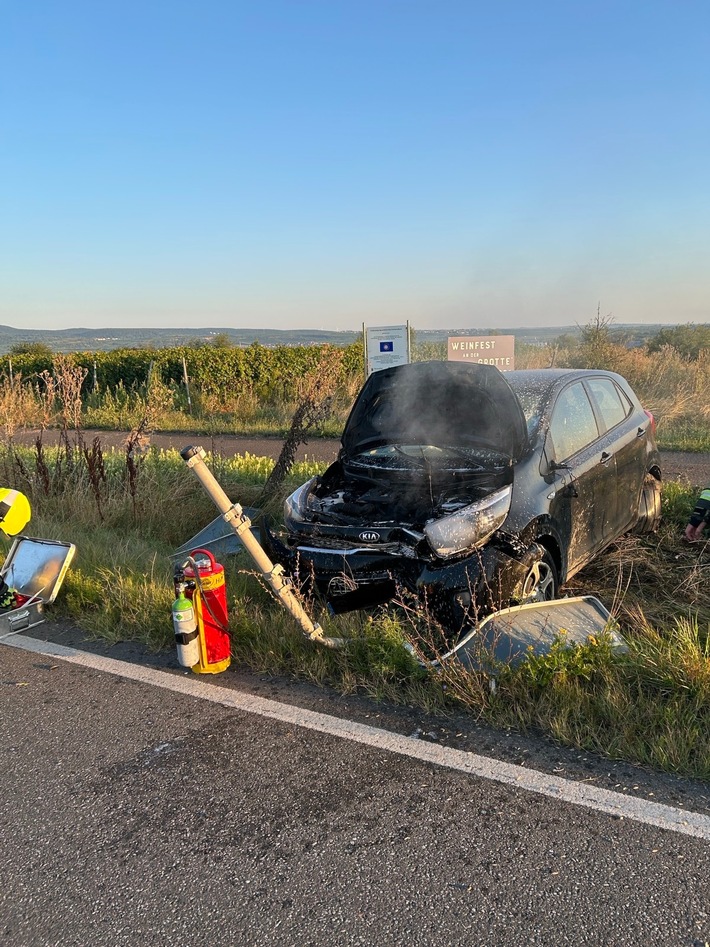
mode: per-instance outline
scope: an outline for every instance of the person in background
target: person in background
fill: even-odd
[[[701,538],[703,531],[710,520],[710,489],[704,489],[697,500],[695,506],[685,530],[685,537],[688,541],[693,542],[697,541]]]

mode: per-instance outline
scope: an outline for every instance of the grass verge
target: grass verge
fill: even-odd
[[[697,778],[710,779],[710,608],[706,594],[710,572],[710,544],[684,545],[679,536],[694,498],[689,488],[670,482],[663,491],[664,523],[656,537],[627,537],[572,581],[570,592],[595,594],[611,607],[629,644],[628,655],[615,654],[604,639],[576,648],[556,646],[549,655],[531,660],[516,669],[498,668],[495,691],[487,674],[470,672],[449,661],[438,673],[418,665],[406,645],[428,631],[423,616],[399,609],[329,618],[315,601],[308,606],[328,635],[350,638],[348,649],[333,652],[310,645],[266,591],[243,558],[227,561],[230,622],[235,660],[259,671],[286,673],[312,682],[443,713],[463,708],[493,724],[542,731],[562,743]],[[170,552],[215,516],[213,507],[176,452],[151,449],[133,458],[133,473],[121,451],[108,454],[90,471],[85,454],[74,448],[38,451],[7,447],[0,452],[0,477],[30,494],[34,513],[28,534],[74,542],[79,552],[53,611],[76,622],[86,633],[112,641],[136,639],[156,649],[172,646]],[[248,505],[260,490],[273,464],[267,458],[211,458],[211,468],[231,498]],[[286,490],[310,476],[318,466],[304,463],[294,468]]]

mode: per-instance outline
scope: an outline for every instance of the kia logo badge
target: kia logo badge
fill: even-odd
[[[366,542],[377,542],[380,538],[380,534],[375,531],[364,531],[359,534],[359,539]]]

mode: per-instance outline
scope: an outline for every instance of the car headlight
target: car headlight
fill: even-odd
[[[450,515],[430,522],[423,529],[431,548],[439,557],[446,558],[482,545],[503,523],[509,511],[511,499],[511,487],[507,486],[482,500],[464,507]]]
[[[298,488],[284,501],[284,519],[286,523],[291,522],[301,523],[305,521],[309,505],[308,500],[317,477],[313,477]]]

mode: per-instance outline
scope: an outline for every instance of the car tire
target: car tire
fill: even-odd
[[[557,567],[550,552],[545,550],[543,556],[531,565],[522,582],[522,592],[520,598],[520,604],[526,604],[537,602],[550,601],[557,598],[559,583]]]
[[[656,531],[661,520],[661,482],[649,473],[645,477],[640,496],[637,521],[632,531],[635,535],[645,535]]]

